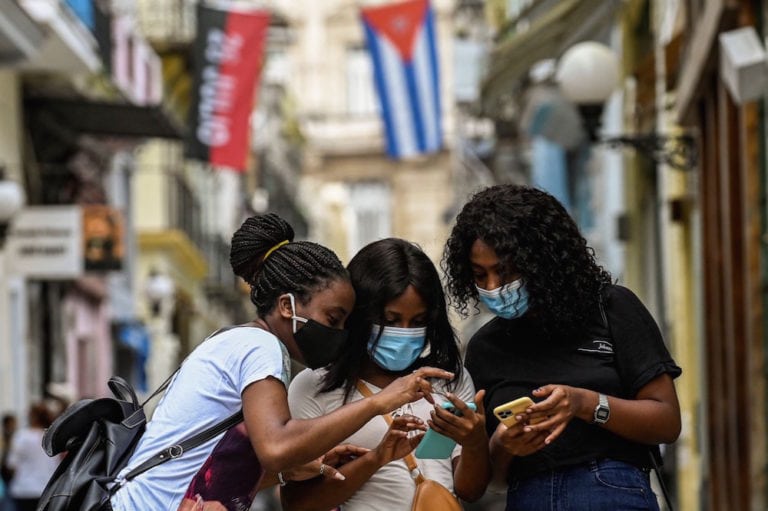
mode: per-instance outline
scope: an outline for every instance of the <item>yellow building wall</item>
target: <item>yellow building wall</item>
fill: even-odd
[[[0,69],[0,110],[3,116],[3,122],[0,122],[0,165],[5,166],[7,173],[6,178],[22,183],[22,149],[23,145],[22,134],[21,93],[19,79],[17,73],[9,69]]]

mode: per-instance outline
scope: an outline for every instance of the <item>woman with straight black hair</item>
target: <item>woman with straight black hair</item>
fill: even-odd
[[[439,276],[433,262],[414,244],[401,239],[389,238],[372,243],[361,249],[347,266],[357,298],[356,304],[346,323],[351,336],[333,362],[326,369],[300,372],[289,389],[289,403],[294,416],[308,418],[320,416],[345,404],[359,401],[363,396],[357,385],[363,384],[375,394],[399,377],[428,365],[451,371],[456,375],[452,382],[436,382],[432,392],[445,398],[436,398],[436,406],[420,399],[399,410],[400,421],[414,416],[413,423],[423,421],[436,431],[457,441],[457,446],[447,459],[417,459],[418,467],[425,477],[436,480],[466,501],[476,500],[484,493],[490,474],[487,438],[484,425],[483,390],[476,394],[470,376],[462,367],[457,341],[447,315],[446,303]],[[392,511],[411,509],[415,485],[403,458],[419,443],[421,436],[406,435],[395,419],[390,429],[383,418],[375,417],[346,439],[348,443],[372,450],[339,469],[345,476],[345,480],[316,480],[289,484],[282,493],[284,508],[289,511],[332,508],[339,505],[346,511],[385,509]],[[463,414],[457,418],[441,407],[443,402],[450,402]],[[478,408],[477,414],[467,406],[472,401]]]

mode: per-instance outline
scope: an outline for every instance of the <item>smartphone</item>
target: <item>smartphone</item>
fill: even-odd
[[[429,428],[414,452],[415,457],[422,459],[445,459],[450,457],[456,443],[454,440]],[[454,415],[461,416],[461,412],[450,402],[443,402],[441,407],[452,412]],[[465,402],[466,406],[476,412],[476,405],[471,402]]]
[[[498,406],[494,408],[493,412],[500,422],[509,427],[513,425],[517,422],[515,416],[521,413],[524,413],[526,409],[534,404],[531,398],[527,397],[522,397]],[[544,420],[544,416],[530,420],[530,424],[536,424]]]

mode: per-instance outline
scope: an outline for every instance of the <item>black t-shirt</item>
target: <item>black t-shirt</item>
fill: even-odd
[[[526,317],[510,320],[495,318],[482,327],[469,342],[465,364],[473,379],[477,389],[486,389],[485,405],[487,417],[486,424],[490,436],[499,422],[492,412],[494,407],[523,396],[530,396],[534,389],[547,384],[560,384],[589,389],[620,398],[632,399],[644,385],[666,372],[674,378],[681,374],[681,369],[676,365],[665,346],[657,324],[639,299],[629,290],[620,286],[610,286],[604,293],[604,313],[598,308],[581,338],[563,339],[548,338],[535,323]],[[600,458],[610,458],[631,463],[640,467],[649,467],[648,446],[626,440],[596,425],[575,418],[554,442],[532,455],[513,458],[509,476],[524,477],[543,471]]]

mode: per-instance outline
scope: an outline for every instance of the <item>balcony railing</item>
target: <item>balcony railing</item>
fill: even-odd
[[[204,248],[206,239],[203,234],[202,223],[202,209],[199,201],[186,181],[181,175],[170,174],[169,190],[168,211],[169,227],[183,231],[198,248]]]
[[[210,291],[231,292],[235,292],[237,288],[237,280],[229,264],[230,245],[218,235],[209,235],[206,237],[205,250],[205,254],[208,264],[208,275],[206,280],[206,284]]]
[[[196,7],[199,0],[140,0],[138,7],[138,17],[140,26],[143,33],[153,46],[159,49],[176,46],[185,46],[191,43],[194,37],[196,28]]]

